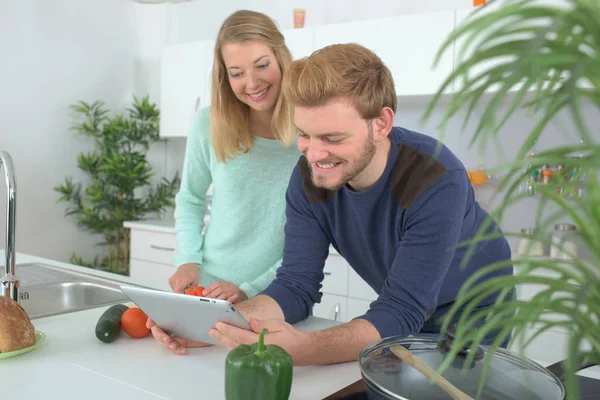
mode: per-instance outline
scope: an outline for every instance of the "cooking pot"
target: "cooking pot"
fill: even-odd
[[[445,339],[441,340],[439,335],[427,334],[420,334],[412,336],[398,336],[386,338],[367,345],[359,355],[359,365],[369,400],[436,400],[461,399],[461,392],[474,399],[487,400],[561,400],[565,398],[564,386],[559,378],[547,369],[531,360],[504,349],[498,349],[494,351],[486,374],[485,383],[480,397],[476,398],[490,346],[479,346],[473,362],[465,370],[466,354],[469,350],[463,350],[443,373],[437,383],[432,383],[423,370],[428,368],[432,372],[437,371],[452,343],[455,330],[451,327]],[[449,395],[451,389],[457,389],[458,394]]]

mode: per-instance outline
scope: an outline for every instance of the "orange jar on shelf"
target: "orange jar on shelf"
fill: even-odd
[[[542,167],[541,174],[541,180],[542,184],[550,184],[552,179],[552,170],[547,166],[549,165],[545,165]]]
[[[486,183],[487,181],[487,175],[484,169],[480,168],[480,169],[473,171],[472,172],[468,171],[469,178],[472,183],[476,185],[481,185]]]

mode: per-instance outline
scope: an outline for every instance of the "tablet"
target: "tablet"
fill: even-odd
[[[169,335],[201,342],[215,344],[220,344],[208,335],[209,330],[219,321],[245,329],[252,330],[243,316],[236,310],[233,304],[228,301],[150,289],[130,286],[120,286],[122,292],[142,310],[150,318]]]

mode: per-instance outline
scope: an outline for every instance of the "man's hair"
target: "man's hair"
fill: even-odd
[[[347,100],[354,106],[361,117],[366,120],[378,117],[383,107],[390,107],[395,113],[397,104],[394,82],[390,71],[376,54],[363,46],[354,43],[331,45],[316,51],[309,56],[292,62],[290,66],[283,76],[282,87],[285,96],[292,105],[304,107],[314,107],[323,105],[334,98],[342,98]]]

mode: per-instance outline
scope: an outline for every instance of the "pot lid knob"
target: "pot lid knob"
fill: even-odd
[[[448,327],[446,334],[446,339],[442,340],[440,344],[440,350],[446,354],[452,348],[453,344],[456,334],[456,325],[452,325]],[[467,343],[458,353],[458,355],[467,357],[472,351],[470,347],[471,344]],[[477,346],[475,352],[474,359],[479,360],[484,357],[484,353],[483,349],[479,346]]]

